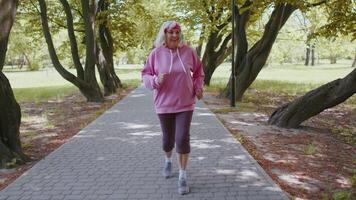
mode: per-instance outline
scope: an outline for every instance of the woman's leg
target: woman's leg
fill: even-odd
[[[172,149],[174,148],[175,132],[175,118],[174,114],[168,113],[166,114],[158,114],[159,119],[160,121],[161,129],[163,134],[162,139],[162,146],[163,150],[168,158],[170,158],[172,154]]]
[[[190,150],[190,126],[192,118],[193,111],[186,111],[188,112],[184,112],[178,113],[176,115],[175,125],[176,139],[176,148],[178,155],[178,162],[180,170],[179,171],[178,190],[179,194],[185,194],[189,193],[189,188],[187,184],[186,168],[187,166]]]
[[[187,165],[190,151],[190,126],[192,118],[193,111],[187,111],[185,112],[177,113],[176,116],[175,124],[175,128],[176,136],[175,134],[176,145],[178,156],[178,161],[180,169],[185,170]]]
[[[166,159],[165,164],[163,170],[163,174],[165,178],[170,178],[172,175],[172,162],[171,158],[172,154],[172,149],[174,148],[175,132],[175,118],[174,114],[158,114],[158,115],[160,122],[163,135],[162,138],[162,147],[165,154]]]

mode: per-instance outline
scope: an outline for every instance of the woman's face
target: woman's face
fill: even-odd
[[[180,30],[178,29],[170,29],[172,30],[168,30],[165,34],[166,34],[166,43],[168,48],[172,49],[176,49],[178,47],[180,40]]]

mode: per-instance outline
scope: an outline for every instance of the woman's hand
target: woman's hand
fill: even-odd
[[[160,84],[166,79],[167,75],[166,73],[161,73],[157,76],[157,80],[156,80],[158,84]]]
[[[196,92],[196,96],[198,99],[199,100],[203,98],[203,90],[199,90],[197,91]]]

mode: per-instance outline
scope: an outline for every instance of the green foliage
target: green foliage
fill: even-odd
[[[316,52],[318,53],[318,57],[322,59],[329,59],[331,63],[334,59],[336,61],[337,59],[344,58],[349,58],[355,55],[355,48],[351,48],[356,46],[356,42],[350,42],[350,39],[345,37],[340,37],[338,38],[333,40],[322,38],[318,38],[316,46]]]
[[[353,175],[349,178],[352,186],[354,189],[356,186],[356,169],[354,169]]]
[[[333,38],[337,37],[341,35],[347,35],[351,36],[352,40],[356,39],[356,34],[355,30],[356,24],[356,11],[355,13],[356,2],[353,0],[345,0],[341,1],[337,0],[331,0],[326,3],[323,8],[324,8],[327,14],[327,23],[317,28],[316,32],[314,33],[313,37],[322,36],[328,38]]]
[[[304,153],[307,155],[314,155],[317,151],[317,149],[315,145],[314,144],[310,144],[304,149]]]
[[[346,142],[350,144],[356,145],[356,127],[350,127],[341,129],[336,127],[337,128],[332,129],[332,133],[334,133],[335,134]]]
[[[38,70],[42,67],[45,62],[44,58],[47,52],[41,50],[44,48],[44,41],[42,38],[34,39],[32,34],[26,29],[28,21],[27,19],[24,19],[25,15],[20,13],[17,15],[17,19],[14,24],[11,32],[8,45],[7,58],[7,63],[17,65],[19,66],[24,65],[28,67],[28,70],[34,71]]]
[[[7,167],[5,168],[12,168],[16,166],[17,166],[17,160],[18,159],[15,158],[11,159],[11,161],[7,162],[5,166]]]
[[[110,25],[115,43],[114,44],[116,55],[117,58],[121,55],[128,56],[128,63],[143,63],[146,59],[153,46],[153,42],[161,25],[165,21],[175,19],[174,13],[168,1],[153,0],[149,1],[141,1],[132,0],[130,1],[121,1],[112,6],[110,17],[111,20]]]
[[[351,198],[351,194],[352,196],[351,192],[345,191],[338,191],[340,192],[336,192],[332,195],[332,199],[335,200],[350,200]]]
[[[224,1],[216,0],[206,1],[202,0],[198,1],[192,0],[185,1],[181,0],[179,1],[172,1],[172,5],[177,12],[178,17],[181,22],[186,26],[186,30],[190,33],[187,34],[192,36],[188,38],[188,39],[193,46],[197,45],[199,41],[200,34],[201,32],[205,43],[211,33],[217,30],[217,26],[222,24],[229,23],[231,14],[230,11],[230,0],[222,0]],[[231,31],[231,26],[226,26],[222,32],[223,35]]]
[[[136,21],[139,12],[143,10],[142,1],[126,0],[128,1],[112,1],[111,5],[108,11],[98,13],[96,23],[97,25],[101,23],[101,21],[106,19],[108,20],[107,24],[112,33],[114,45],[114,51],[116,52],[121,51],[130,47],[136,46],[140,43],[140,38],[137,34],[138,27]]]

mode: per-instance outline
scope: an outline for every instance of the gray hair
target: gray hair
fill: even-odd
[[[172,28],[178,24],[180,26],[177,22],[173,21],[167,21],[163,23],[160,29],[154,42],[154,47],[159,47],[165,45],[165,39],[166,41],[165,34],[165,29],[169,29]],[[186,44],[182,31],[180,31],[179,36],[180,39],[179,46],[180,47],[185,44]]]

